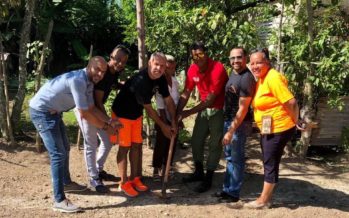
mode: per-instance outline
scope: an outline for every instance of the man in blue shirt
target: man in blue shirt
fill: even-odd
[[[29,110],[32,122],[39,133],[49,154],[50,160],[54,197],[55,202],[52,209],[64,212],[77,212],[81,210],[78,206],[73,205],[66,197],[64,191],[65,187],[72,183],[69,171],[69,156],[70,146],[67,136],[65,126],[62,119],[62,113],[76,107],[79,111],[82,117],[95,126],[106,130],[109,134],[113,134],[116,130],[117,122],[110,122],[110,118],[96,108],[93,99],[93,86],[103,78],[107,68],[107,63],[102,57],[96,56],[89,61],[87,68],[82,69],[66,73],[52,79],[43,86],[30,101]]]

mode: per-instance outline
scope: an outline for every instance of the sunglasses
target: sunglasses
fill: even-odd
[[[241,56],[233,56],[229,57],[230,62],[231,61],[236,61],[234,60],[238,61],[241,61],[243,57]]]
[[[203,58],[205,55],[204,53],[200,53],[198,54],[192,55],[192,59],[194,60],[198,60]]]

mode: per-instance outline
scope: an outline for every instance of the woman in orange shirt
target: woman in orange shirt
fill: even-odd
[[[293,95],[289,90],[287,86],[287,80],[283,75],[271,67],[269,59],[268,51],[266,50],[257,50],[251,53],[250,60],[250,67],[252,72],[257,79],[256,93],[252,103],[254,110],[254,116],[256,124],[261,131],[261,146],[263,158],[264,174],[264,181],[263,190],[260,196],[254,201],[247,203],[245,207],[254,208],[269,208],[271,205],[271,198],[275,185],[278,181],[279,173],[279,166],[285,145],[291,138],[295,132],[295,127],[298,121],[299,111],[297,102]]]

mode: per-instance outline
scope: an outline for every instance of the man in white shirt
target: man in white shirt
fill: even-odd
[[[155,125],[155,128],[157,132],[156,137],[156,142],[154,148],[153,156],[153,160],[152,164],[154,168],[153,177],[154,175],[154,180],[160,181],[161,171],[161,167],[162,169],[166,165],[170,143],[170,139],[165,136],[162,132],[159,126]],[[179,83],[175,76],[176,68],[176,63],[175,58],[171,55],[166,55],[167,60],[166,65],[165,75],[168,85],[169,92],[176,105],[176,107],[179,100]],[[165,106],[163,97],[157,92],[156,97],[157,108],[161,119],[166,123],[171,124],[171,119],[170,115]],[[172,154],[172,159],[173,161],[174,152]]]

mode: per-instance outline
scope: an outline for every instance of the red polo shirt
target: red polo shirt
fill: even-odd
[[[186,79],[185,88],[192,91],[196,85],[200,94],[200,100],[205,101],[209,93],[213,93],[216,97],[216,98],[213,104],[210,108],[222,109],[224,104],[224,91],[225,85],[228,80],[228,76],[224,67],[220,62],[214,61],[212,59],[208,59],[208,66],[207,70],[203,73],[199,73],[199,68],[196,64],[192,64],[189,68]]]

